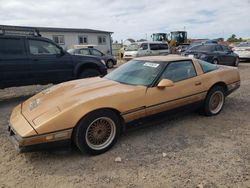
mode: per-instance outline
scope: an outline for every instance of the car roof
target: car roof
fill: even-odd
[[[148,56],[136,58],[134,60],[150,61],[157,61],[166,62],[177,61],[188,60],[192,60],[192,58],[186,56],[176,55],[167,55],[165,56]]]

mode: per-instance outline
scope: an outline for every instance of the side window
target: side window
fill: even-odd
[[[216,51],[224,51],[222,47],[219,45],[216,46]]]
[[[226,46],[223,46],[222,44],[223,51],[228,52],[232,51]]]
[[[0,57],[3,58],[8,58],[24,56],[25,54],[25,49],[23,41],[20,39],[11,39],[3,38],[5,39],[0,39]]]
[[[150,49],[153,50],[159,50],[159,45],[157,44],[150,44]]]
[[[173,62],[168,65],[162,76],[162,78],[172,80],[174,82],[180,81],[183,80],[194,77],[197,75],[193,64],[191,61],[180,61],[178,62]]]
[[[102,53],[99,51],[95,49],[91,49],[91,54],[97,56],[102,56]]]
[[[168,50],[168,45],[166,44],[159,44],[160,50]]]
[[[60,54],[61,52],[59,48],[53,44],[45,41],[35,40],[28,40],[29,48],[31,54],[34,55],[53,55]]]
[[[204,73],[205,73],[218,69],[216,65],[210,63],[200,60],[198,60],[198,62],[200,65]]]
[[[81,55],[90,55],[89,49],[82,49],[79,51]]]
[[[145,43],[141,44],[142,51],[143,50],[147,50],[148,48],[148,44],[146,43]]]

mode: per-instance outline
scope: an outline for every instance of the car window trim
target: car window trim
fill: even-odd
[[[92,49],[89,49],[91,55],[98,56],[93,54],[92,55],[92,51],[94,51],[94,50],[100,53],[102,57],[104,54],[102,52],[94,48],[90,48]]]
[[[196,75],[197,76],[190,77],[187,79],[185,79],[174,82],[175,83],[186,80],[193,78],[198,76],[197,71],[194,65],[193,60],[189,59],[191,60],[188,59],[186,60],[179,60],[167,62],[165,67],[161,73],[160,72],[159,76],[155,82],[154,81],[151,87],[156,87],[157,85],[161,80],[161,78],[163,74],[169,65],[172,63],[180,62],[185,61],[191,61],[192,64],[194,68]]]
[[[30,50],[30,46],[29,42],[30,40],[37,41],[46,42],[51,44],[55,46],[60,50],[60,45],[59,47],[56,43],[42,39],[38,38],[27,38],[27,54],[28,52],[29,56],[34,57],[46,57],[57,56],[57,54],[46,54],[36,55],[32,54]]]

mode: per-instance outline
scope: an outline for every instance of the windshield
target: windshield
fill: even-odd
[[[125,51],[137,51],[139,49],[139,45],[135,43],[133,44],[131,44],[126,47]]]
[[[164,63],[156,62],[150,62],[138,60],[132,60],[127,63],[124,64],[118,68],[107,75],[106,74],[105,78],[122,83],[132,85],[140,85],[147,86],[151,85],[164,68]]]

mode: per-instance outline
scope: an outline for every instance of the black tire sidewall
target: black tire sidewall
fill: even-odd
[[[222,110],[224,106],[225,102],[225,89],[221,86],[214,86],[208,93],[205,100],[204,107],[204,112],[206,116],[211,116],[219,114]],[[209,107],[209,105],[210,99],[214,92],[216,92],[217,91],[221,91],[223,94],[224,98],[224,102],[222,107],[219,112],[216,113],[212,113]]]
[[[81,152],[86,153],[93,155],[96,155],[101,154],[109,150],[117,141],[121,133],[121,123],[120,119],[116,113],[111,110],[99,110],[92,112],[83,118],[82,118],[78,124],[75,128],[74,133],[74,138],[73,138],[76,145]],[[100,150],[95,150],[88,146],[88,145],[85,138],[86,132],[89,126],[95,119],[99,118],[102,117],[107,117],[113,120],[115,124],[116,128],[115,136],[113,140],[107,147]]]
[[[106,68],[113,68],[114,65],[113,60],[107,60],[106,66],[108,67]],[[109,63],[112,63],[112,66],[109,66]]]
[[[94,69],[86,69],[82,71],[79,73],[78,79],[79,77],[80,79],[83,78],[95,77],[100,75],[100,72],[98,70]]]
[[[212,62],[213,64],[218,65],[219,63],[218,59],[214,59]],[[218,63],[215,63],[216,62]]]

